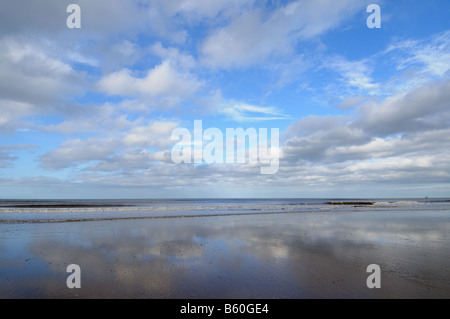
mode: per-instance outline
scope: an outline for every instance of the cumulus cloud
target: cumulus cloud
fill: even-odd
[[[29,125],[31,129],[37,130],[49,133],[55,133],[69,135],[79,133],[88,134],[111,131],[112,132],[121,132],[127,130],[134,125],[138,125],[143,119],[139,118],[130,121],[128,114],[122,111],[123,107],[119,103],[118,105],[108,103],[101,105],[91,105],[87,108],[84,108],[84,112],[75,114],[69,118],[56,124]]]
[[[48,152],[40,156],[41,167],[51,170],[72,167],[76,167],[80,165],[89,165],[89,169],[98,170],[115,167],[116,168],[131,168],[146,165],[150,161],[154,161],[167,160],[165,152],[172,142],[170,138],[172,132],[179,124],[175,122],[165,121],[155,121],[143,126],[138,126],[130,128],[122,133],[110,134],[104,137],[90,137],[86,139],[71,139],[64,142],[59,147]],[[118,166],[128,160],[132,163],[136,163],[140,160],[142,164],[131,164]],[[150,148],[154,150],[147,150]]]
[[[54,44],[51,40],[47,41],[38,40],[32,37],[22,36],[13,37],[5,36],[0,39],[0,85],[0,133],[13,132],[18,129],[29,129],[33,126],[30,118],[35,116],[68,115],[80,112],[80,107],[72,98],[83,93],[88,86],[84,81],[86,75],[73,69],[71,65],[54,54],[53,49]]]
[[[15,130],[19,127],[25,127],[19,124],[22,117],[24,117],[33,114],[34,110],[34,106],[30,104],[26,103],[17,102],[12,100],[6,100],[0,99],[0,107],[1,111],[0,116],[0,132],[6,133],[11,132]]]
[[[147,170],[151,167],[157,166],[157,162],[171,162],[170,152],[166,151],[152,152],[145,149],[131,149],[112,156],[104,158],[96,163],[87,167],[85,171],[96,172],[133,172]]]
[[[386,135],[425,130],[445,128],[449,126],[449,118],[450,80],[442,82],[435,82],[416,87],[409,92],[397,94],[386,99],[381,103],[369,102],[362,106],[359,110],[361,114],[357,125],[364,128],[369,132],[376,134]]]
[[[188,32],[179,26],[184,23],[188,25],[194,25],[197,23],[208,23],[212,24],[221,23],[237,15],[243,10],[252,6],[256,2],[253,0],[241,0],[237,1],[221,0],[212,1],[204,0],[175,0],[172,1],[158,0],[147,2],[148,16],[152,30],[160,36],[171,40],[178,43],[186,42],[188,38]]]
[[[134,96],[138,95],[161,96],[178,96],[184,98],[190,95],[197,90],[199,86],[199,82],[189,75],[184,75],[179,73],[171,66],[169,62],[165,62],[148,71],[144,78],[139,78],[132,75],[132,71],[125,69],[106,76],[99,83],[100,89],[112,95],[117,95]]]
[[[67,31],[66,20],[69,14],[66,12],[66,8],[73,2],[66,0],[56,2],[52,0],[39,0],[23,3],[16,1],[10,1],[2,4],[2,9],[0,13],[0,30],[12,34],[16,33],[31,32],[53,35]],[[145,5],[149,1],[135,1],[107,0],[90,1],[88,0],[76,0],[82,11],[82,27],[89,28],[91,34],[100,34],[106,36],[120,32],[129,32],[133,30],[144,28],[147,24]]]
[[[154,122],[149,125],[145,126],[134,127],[126,133],[123,139],[123,143],[128,146],[136,146],[145,148],[149,147],[153,147],[162,148],[166,147],[172,143],[170,138],[173,131],[178,125],[178,123],[169,121],[164,122],[160,121],[158,122]]]
[[[310,116],[294,123],[285,132],[287,151],[288,155],[291,149],[296,149],[299,156],[305,156],[310,153],[314,155],[314,159],[323,159],[326,154],[334,154],[339,147],[349,147],[353,149],[371,149],[384,147],[387,152],[390,148],[386,147],[396,141],[405,144],[405,139],[416,138],[420,136],[437,138],[441,141],[446,141],[446,135],[442,133],[448,128],[450,107],[449,103],[450,81],[429,84],[418,87],[410,92],[398,94],[388,98],[379,103],[371,101],[360,106],[356,109],[357,115],[356,119],[349,116]],[[438,136],[430,133],[432,132],[440,132]],[[335,151],[326,153],[331,147]],[[429,142],[435,141],[431,138]]]
[[[345,117],[339,116],[328,116],[324,117],[314,116],[309,116],[294,123],[288,128],[284,134],[285,142],[283,149],[284,157],[290,161],[325,161],[327,152],[331,148],[341,145],[359,145],[366,142],[370,139],[361,129],[350,125],[350,120]]]
[[[2,98],[19,102],[32,104],[36,106],[46,107],[48,105],[55,107],[55,102],[61,102],[62,96],[67,95],[74,94],[80,90],[79,86],[71,84],[80,82],[81,76],[74,71],[71,66],[60,59],[52,56],[51,51],[51,46],[44,43],[32,42],[27,38],[13,37],[5,37],[0,40],[0,73],[4,75],[0,79],[0,93]]]
[[[448,182],[450,139],[450,79],[450,31],[445,31],[425,39],[393,40],[387,49],[375,52],[363,59],[339,50],[329,53],[325,35],[332,30],[345,32],[353,27],[345,24],[360,13],[363,28],[368,1],[342,0],[253,1],[201,0],[77,1],[82,10],[82,30],[68,30],[65,25],[69,1],[37,0],[24,5],[18,1],[4,2],[0,15],[0,134],[18,142],[17,147],[0,146],[0,166],[7,171],[20,157],[27,144],[21,138],[32,138],[24,133],[32,129],[37,138],[52,137],[42,143],[43,154],[36,155],[41,168],[72,173],[69,183],[125,187],[152,187],[175,191],[196,186],[206,190],[242,187],[252,189],[263,187],[295,190],[300,185],[331,188],[345,185],[426,182],[439,184]],[[180,125],[178,117],[190,122],[198,114],[209,118],[214,125],[229,125],[231,121],[243,124],[258,121],[287,127],[282,129],[280,170],[276,175],[260,176],[260,165],[176,165],[170,160],[171,132]],[[63,185],[63,180],[29,177],[15,183],[13,178],[2,179],[8,185]],[[323,97],[330,99],[337,108],[323,108]],[[64,141],[57,146],[53,140]]]
[[[168,139],[179,123],[171,121],[161,121],[131,126],[115,138],[76,140],[63,143],[61,147],[42,156],[42,166],[46,168],[84,167],[77,177],[91,183],[137,186],[182,187],[195,184],[199,187],[212,183],[226,187],[237,183],[282,187],[298,184],[317,187],[344,185],[391,183],[446,183],[449,179],[450,164],[445,160],[450,154],[449,110],[447,101],[448,81],[422,85],[407,93],[401,93],[377,102],[371,101],[356,105],[350,115],[326,116],[311,115],[291,124],[283,133],[280,149],[280,171],[274,176],[263,176],[259,174],[260,165],[219,165],[175,165],[170,159],[170,149],[174,143]],[[241,104],[241,111],[258,112],[267,115],[276,114],[276,109]],[[416,125],[427,122],[431,125]],[[108,171],[107,177],[101,174]]]
[[[299,0],[285,5],[269,13],[258,7],[245,11],[234,19],[227,25],[213,32],[204,42],[201,49],[205,64],[214,67],[221,67],[225,68],[247,66],[261,63],[272,55],[281,56],[293,52],[294,47],[299,41],[319,35],[340,24],[359,10],[364,9],[364,2],[351,0],[347,0],[338,2],[330,0],[323,1]]]
[[[105,138],[91,137],[86,140],[76,139],[64,141],[60,147],[41,156],[40,159],[42,163],[41,166],[48,169],[58,169],[70,167],[89,162],[101,159],[115,153],[120,144],[119,140],[112,138]]]
[[[418,86],[409,92],[396,94],[379,102],[370,101],[356,107],[354,116],[310,116],[292,124],[285,132],[280,172],[288,173],[296,169],[308,167],[308,171],[298,175],[306,183],[354,184],[359,183],[445,183],[449,181],[450,164],[444,159],[450,157],[450,132],[448,128],[450,126],[449,81],[439,81]]]

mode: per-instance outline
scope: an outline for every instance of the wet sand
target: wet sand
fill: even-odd
[[[448,211],[380,211],[338,212],[289,214],[218,216],[184,218],[129,220],[112,220],[63,223],[22,223],[0,224],[0,298],[234,298],[428,298],[450,298],[450,216]],[[367,268],[371,263],[381,266],[381,289],[369,289],[366,284]],[[70,289],[66,287],[67,267],[72,263],[81,267],[81,289]]]

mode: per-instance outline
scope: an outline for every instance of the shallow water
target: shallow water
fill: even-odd
[[[141,219],[180,218],[195,217],[240,215],[252,215],[288,213],[323,212],[390,211],[407,210],[411,211],[424,210],[438,211],[443,210],[450,210],[450,200],[445,199],[431,200],[418,199],[414,200],[385,200],[381,199],[367,200],[297,199],[205,199],[203,200],[93,200],[16,201],[0,200],[0,223],[40,223],[94,221],[111,220]]]
[[[168,203],[160,203],[159,210],[138,210],[55,212],[20,212],[16,223],[11,218],[12,212],[2,212],[0,226],[0,298],[297,298],[450,298],[450,211],[440,204],[435,206],[410,202],[390,207],[384,204],[376,207],[327,207],[322,203],[312,211],[299,209],[300,204],[291,202],[285,204],[281,202],[236,202],[180,203],[177,210],[167,210]],[[66,287],[67,267],[72,263],[81,267],[81,289],[70,289]],[[365,271],[369,264],[378,264],[381,268],[381,289],[369,289],[365,282],[370,274]],[[56,222],[45,222],[47,214],[64,215],[74,213],[73,218],[65,216]],[[36,222],[23,222],[30,216],[21,214],[37,214]],[[104,220],[108,214],[123,216],[124,219]],[[294,208],[272,214],[274,207]],[[175,212],[178,218],[164,218]],[[187,213],[178,214],[188,206]],[[139,219],[128,218],[137,214]]]

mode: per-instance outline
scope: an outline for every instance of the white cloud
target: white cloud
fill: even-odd
[[[103,167],[117,167],[117,161],[123,162],[128,159],[133,162],[135,167],[138,160],[149,161],[165,160],[165,153],[168,147],[173,143],[170,138],[173,130],[178,126],[178,123],[169,121],[154,121],[145,126],[139,126],[130,128],[126,131],[122,132],[112,132],[103,137],[90,137],[84,140],[80,139],[72,139],[64,141],[59,147],[48,152],[40,156],[41,166],[47,169],[58,169],[90,164],[90,167],[94,167],[98,170]],[[147,148],[153,148],[159,150],[148,151]],[[98,164],[91,164],[94,162]]]
[[[74,33],[67,33],[66,20],[69,14],[65,10],[71,2],[65,1],[41,0],[37,0],[24,3],[17,1],[2,2],[2,9],[0,12],[0,30],[10,33],[23,32],[37,32],[43,34],[55,36],[63,33],[70,38]],[[145,5],[148,1],[99,0],[95,1],[85,0],[77,0],[76,3],[80,6],[82,14],[82,28],[89,29],[89,34],[106,36],[120,32],[125,33],[148,27],[147,12]]]
[[[182,43],[188,41],[188,34],[186,30],[179,25],[193,25],[197,23],[203,23],[208,22],[213,25],[220,24],[224,21],[233,17],[246,8],[250,7],[256,1],[252,0],[217,0],[213,1],[205,0],[172,0],[170,1],[162,0],[148,2],[148,18],[151,23],[149,23],[151,29],[160,36],[169,39],[173,42]]]
[[[367,100],[362,103],[359,98],[351,114],[344,116],[309,116],[294,123],[284,132],[279,178],[290,184],[299,183],[316,187],[336,186],[347,187],[354,185],[398,185],[402,184],[421,185],[432,183],[436,186],[450,182],[450,164],[446,159],[450,157],[450,112],[449,103],[450,81],[443,80],[420,85],[406,92],[398,93],[379,102]]]
[[[20,102],[29,103],[35,106],[40,106],[44,108],[55,108],[55,102],[61,102],[62,96],[67,95],[74,94],[80,90],[79,86],[81,77],[68,64],[63,62],[59,59],[52,56],[51,51],[51,45],[31,41],[27,38],[19,38],[5,37],[0,39],[0,72],[3,76],[0,79],[0,93],[3,99],[8,99]]]
[[[61,145],[55,147],[53,139],[42,141],[42,149],[48,150],[38,158],[42,168],[58,170],[70,167],[76,182],[97,185],[176,187],[211,185],[233,187],[240,184],[245,187],[263,185],[295,188],[299,185],[341,185],[367,183],[448,182],[450,140],[450,93],[450,32],[444,32],[428,39],[394,43],[389,49],[365,59],[351,59],[340,51],[330,56],[321,36],[344,25],[348,18],[360,13],[363,28],[366,1],[349,0],[249,1],[205,0],[79,1],[83,14],[82,29],[71,32],[65,27],[65,3],[41,0],[24,5],[16,1],[4,2],[0,16],[0,133],[12,133],[19,129],[38,130],[59,139],[61,134],[69,135]],[[295,122],[284,132],[279,173],[273,176],[260,177],[260,166],[242,165],[174,165],[170,159],[171,133],[179,124],[174,120],[152,120],[156,110],[185,115],[220,116],[215,125],[230,120],[238,122],[291,119],[285,112],[296,114],[295,106],[280,105],[264,91],[259,103],[250,83],[249,92],[233,83],[227,83],[229,74],[216,72],[218,68],[242,67],[241,73],[230,76],[246,76],[249,66],[263,67],[251,73],[253,81],[268,81],[273,81],[287,103],[305,95],[292,87],[312,89],[343,102],[338,106],[345,115],[306,116]],[[20,154],[19,149],[0,146],[0,167],[10,167]],[[339,80],[322,73],[324,66],[340,76]],[[36,184],[49,185],[57,180],[36,179]],[[76,105],[75,100],[88,101]]]
[[[425,84],[431,81],[444,80],[449,78],[450,74],[450,31],[446,31],[420,40],[406,40],[394,42],[385,50],[373,57],[376,59],[383,59],[388,61],[395,71],[383,86],[382,91],[391,94],[406,92],[419,85]]]
[[[115,138],[108,138],[90,137],[86,140],[76,139],[64,141],[60,147],[40,156],[41,166],[47,169],[60,169],[78,165],[84,163],[88,163],[92,161],[96,161],[115,153],[120,145],[120,141]]]
[[[37,39],[31,36],[5,36],[0,38],[0,88],[0,132],[13,132],[19,129],[29,129],[33,127],[33,117],[57,115],[69,116],[81,111],[79,105],[72,102],[72,98],[82,93],[87,86],[84,74],[76,71],[65,61],[58,57],[53,48],[55,44],[52,40]]]
[[[125,69],[108,75],[101,79],[99,83],[99,89],[111,95],[134,96],[163,97],[168,97],[180,101],[188,98],[201,87],[201,82],[192,75],[188,73],[181,73],[173,67],[169,61],[164,61],[163,63],[156,66],[152,69],[148,70],[145,76],[141,78],[135,76],[131,70]]]
[[[206,64],[215,67],[224,67],[245,66],[254,64],[267,58],[272,54],[280,53],[286,53],[290,49],[288,41],[282,31],[262,22],[262,11],[256,10],[251,12],[247,12],[243,14],[235,20],[228,26],[217,31],[206,39],[201,49]]]
[[[198,20],[206,18],[207,19],[214,18],[221,13],[227,16],[236,10],[242,7],[251,5],[256,1],[252,0],[218,0],[214,1],[206,0],[183,0],[165,1],[163,0],[159,2],[164,5],[168,13],[172,16],[181,13],[187,20]]]
[[[220,112],[236,121],[240,122],[249,121],[265,121],[281,119],[285,119],[288,117],[286,115],[282,114],[282,112],[275,107],[269,106],[270,107],[261,106],[257,106],[239,102],[230,101],[222,104],[220,108]]]
[[[159,42],[158,42],[151,46],[151,51],[162,60],[169,63],[173,67],[183,72],[188,72],[192,70],[196,65],[196,61],[191,55],[180,52],[180,50],[176,48],[166,48]]]
[[[245,11],[234,19],[230,24],[215,31],[206,39],[201,48],[204,63],[209,66],[227,68],[254,65],[262,62],[273,55],[280,56],[293,53],[294,46],[300,40],[318,36],[332,28],[336,27],[358,10],[363,8],[364,2],[351,0],[339,1],[326,0],[322,1],[301,0],[288,4],[269,13],[259,8]]]
[[[18,127],[24,128],[24,125],[19,124],[22,117],[28,116],[34,113],[35,109],[33,105],[27,103],[12,101],[14,100],[6,100],[0,99],[0,132],[9,132],[13,131]]]
[[[371,95],[375,95],[379,94],[380,88],[380,84],[375,82],[371,77],[372,68],[369,64],[369,60],[352,61],[348,61],[342,57],[334,57],[326,66],[331,68],[337,71],[342,76],[342,80],[346,86],[349,86],[355,88],[363,93]]]
[[[396,43],[390,46],[383,54],[399,52],[404,53],[400,55],[398,69],[402,70],[408,68],[418,65],[422,67],[420,71],[421,76],[433,76],[441,78],[449,75],[450,65],[450,31],[445,31],[425,40],[417,41],[407,40]]]
[[[357,123],[358,126],[363,127],[369,132],[386,135],[441,128],[449,125],[448,119],[450,94],[450,80],[443,82],[435,82],[417,87],[408,92],[398,94],[385,99],[382,103],[368,102],[359,109],[360,114],[360,119]],[[437,114],[439,114],[438,118],[434,118]],[[438,121],[429,121],[433,119]]]
[[[82,114],[77,114],[72,116],[68,119],[55,124],[30,125],[30,128],[41,131],[68,135],[76,133],[84,133],[82,134],[105,132],[109,131],[119,133],[130,128],[134,125],[139,125],[142,121],[141,117],[130,121],[127,112],[122,112],[125,108],[122,104],[124,103],[114,104],[107,103],[103,105],[89,105]]]
[[[96,163],[86,168],[85,171],[96,172],[134,172],[137,170],[146,170],[155,165],[156,162],[164,161],[165,162],[171,162],[170,152],[167,151],[153,152],[143,149],[139,150],[133,148],[132,150],[128,150],[110,157],[104,158]]]
[[[352,125],[350,119],[342,116],[328,116],[324,117],[314,116],[309,116],[292,124],[285,132],[283,138],[285,141],[283,148],[284,157],[287,161],[292,162],[304,161],[333,162],[334,158],[327,157],[327,152],[331,149],[340,146],[360,145],[366,143],[370,138],[362,129]]]
[[[160,122],[154,122],[146,126],[135,127],[128,131],[125,135],[123,140],[124,145],[131,146],[137,146],[142,148],[151,147],[156,147],[161,148],[168,147],[168,145],[172,144],[171,138],[170,138],[173,131],[178,125],[178,123],[169,121],[165,122],[158,121]]]

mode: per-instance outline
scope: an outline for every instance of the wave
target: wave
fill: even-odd
[[[309,205],[284,205],[238,206],[172,206],[150,207],[135,207],[125,206],[121,207],[116,205],[107,207],[103,206],[93,206],[89,205],[83,206],[79,205],[75,206],[71,205],[60,206],[62,205],[54,206],[31,206],[24,207],[20,206],[8,207],[0,207],[0,213],[49,213],[96,212],[110,212],[119,211],[123,212],[144,211],[184,211],[189,210],[194,211],[217,210],[227,210],[225,211],[236,210],[250,211],[261,210],[294,210],[299,206],[303,209]],[[314,207],[318,205],[310,205]]]
[[[425,202],[417,201],[413,201],[399,200],[395,200],[393,201],[379,201],[374,203],[374,205],[379,206],[400,206],[417,205],[423,205],[424,203]]]
[[[35,219],[10,219],[0,220],[0,224],[8,224],[41,223],[60,223],[83,222],[115,221],[134,220],[143,220],[166,219],[198,218],[215,217],[238,216],[265,215],[295,214],[308,212],[306,211],[294,211],[290,212],[253,212],[231,213],[223,213],[197,214],[173,215],[144,216],[115,217],[103,217],[81,218],[75,218],[47,219],[43,218]]]

